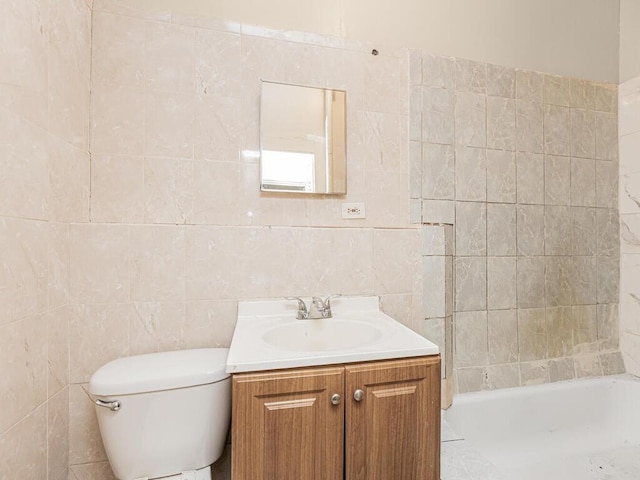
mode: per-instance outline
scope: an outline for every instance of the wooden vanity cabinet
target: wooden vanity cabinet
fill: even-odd
[[[327,367],[319,367],[233,375],[232,450],[232,480],[440,480],[440,356],[430,356]],[[337,405],[335,395],[341,396]]]

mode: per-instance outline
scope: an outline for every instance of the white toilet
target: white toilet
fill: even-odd
[[[211,348],[158,353],[120,358],[101,367],[91,378],[89,391],[96,402],[96,410],[102,439],[114,474],[119,480],[151,479],[170,476],[192,480],[209,480],[211,475],[209,466],[221,456],[226,442],[231,412],[231,378],[225,371],[228,349]]]

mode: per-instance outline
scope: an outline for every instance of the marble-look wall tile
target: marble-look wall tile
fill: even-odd
[[[50,397],[57,393],[69,384],[69,353],[70,348],[69,339],[69,327],[70,305],[63,306],[47,313],[47,327],[48,331],[47,340],[48,356],[47,360],[48,366],[48,396]]]
[[[447,264],[445,256],[426,256],[422,258],[423,264],[423,310],[424,316],[429,318],[442,317],[446,316],[446,296],[444,290],[446,282],[446,270]]]
[[[572,242],[572,255],[585,255],[587,256],[596,254],[597,242],[598,237],[593,235],[593,232],[596,231],[596,209],[583,207],[571,207]]]
[[[597,303],[617,303],[619,296],[620,261],[618,256],[612,257],[599,256],[597,259]]]
[[[544,75],[544,103],[558,106],[569,107],[571,98],[570,93],[570,79],[566,77],[550,75]]]
[[[487,202],[516,203],[516,171],[515,154],[509,151],[487,150],[486,155],[487,179],[486,192]]]
[[[617,163],[597,160],[596,163],[596,207],[612,208],[616,208],[618,200],[618,167]]]
[[[485,367],[467,367],[465,368],[460,368],[456,369],[456,374],[457,392],[461,394],[480,391],[486,389],[486,382]],[[446,446],[457,443],[458,442],[444,442]],[[443,458],[443,463],[445,462],[446,457]]]
[[[201,348],[218,347],[229,348],[237,318],[237,302],[233,300],[202,300],[200,301],[189,301],[186,305],[186,318],[183,332],[185,348]]]
[[[613,161],[618,160],[618,116],[615,114],[596,112],[595,125],[595,143],[596,141],[595,152],[596,158],[603,160],[608,160]]]
[[[93,463],[107,460],[99,430],[94,404],[87,391],[88,385],[76,384],[70,386],[69,393],[69,408],[73,415],[70,415],[69,434],[69,461],[71,468],[74,473],[76,465]]]
[[[89,221],[90,189],[90,161],[88,152],[80,150],[66,143],[53,139],[50,144],[49,188],[50,200],[50,219],[63,222],[85,222]]]
[[[486,123],[487,113],[486,102],[487,96],[481,94],[473,93],[457,92],[455,100],[455,140],[457,144],[462,145],[476,147],[487,147],[487,128]]]
[[[521,70],[516,70],[516,98],[520,100],[524,100],[538,102],[542,102],[543,98],[544,75],[537,72]]]
[[[518,387],[520,384],[520,372],[518,364],[508,364],[504,365],[490,365],[485,368],[487,379],[487,386],[489,390]]]
[[[455,58],[455,82],[456,90],[462,92],[470,92],[483,94],[487,94],[487,65],[484,63],[468,60]]]
[[[0,458],[2,458],[2,477],[8,479],[26,478],[31,479],[47,479],[47,424],[46,405],[41,405],[20,421],[16,423],[10,428],[5,430],[0,436]]]
[[[93,155],[91,161],[91,221],[101,223],[144,223],[144,161],[142,157],[136,156],[121,156]]]
[[[490,310],[496,310],[516,308],[516,257],[487,257],[487,308]]]
[[[423,85],[438,88],[454,88],[455,82],[455,66],[454,59],[450,57],[442,57],[424,53],[422,57],[422,79]]]
[[[490,364],[512,363],[518,361],[518,333],[517,310],[497,310],[488,312],[488,359]]]
[[[70,296],[73,302],[85,303],[90,302],[110,302],[127,301],[129,297],[130,276],[129,271],[130,239],[129,227],[122,225],[109,226],[101,225],[79,225],[71,225],[70,232],[71,255],[70,266]]]
[[[149,223],[160,223],[183,224],[193,217],[193,199],[194,193],[193,186],[194,182],[193,175],[193,162],[189,160],[169,158],[144,158],[144,195],[145,221]]]
[[[594,110],[595,106],[595,83],[586,80],[571,78],[571,102],[570,106],[573,108],[587,109]]]
[[[542,205],[517,205],[517,249],[519,255],[544,255],[544,211],[545,207]]]
[[[0,397],[4,406],[0,414],[0,431],[4,432],[15,426],[20,420],[32,412],[47,399],[47,386],[48,380],[46,318],[42,315],[32,317],[0,326],[0,358],[2,385]]]
[[[545,306],[545,257],[538,256],[532,257],[518,257],[517,262],[517,297],[519,309],[525,309]]]
[[[544,258],[546,263],[545,274],[545,284],[546,306],[565,306],[572,305],[574,298],[573,293],[572,282],[573,266],[572,257],[566,256],[548,256]]]
[[[391,229],[374,229],[373,234],[373,242],[372,261],[374,265],[373,272],[374,276],[373,291],[387,294],[413,292],[414,273],[419,269],[420,256],[414,255],[406,255],[406,252],[418,252],[420,248],[420,236],[418,230]],[[378,268],[383,264],[385,268]]]
[[[108,461],[103,461],[99,462],[95,462],[83,464],[72,465],[70,471],[69,480],[117,480],[111,469],[110,465]]]
[[[129,355],[129,325],[135,312],[131,304],[104,303],[104,304],[81,304],[70,307],[69,329],[70,381],[74,383],[87,382],[100,367],[112,360]]]
[[[544,204],[545,192],[544,157],[538,154],[518,153],[516,157],[517,183],[517,199],[519,204],[536,204],[540,205]]]
[[[412,85],[410,91],[409,134],[410,141],[420,142],[422,139],[422,107],[423,103],[422,98],[422,94],[423,90],[421,85]],[[412,74],[413,70],[411,70]]]
[[[571,152],[571,112],[569,108],[552,105],[545,105],[544,112],[544,125],[545,153],[549,154],[569,156]]]
[[[571,205],[571,192],[570,185],[571,165],[570,158],[561,156],[545,155],[544,175],[545,205]]]
[[[134,355],[183,349],[187,348],[184,341],[186,326],[185,302],[166,302],[134,302],[133,311],[129,316],[128,332],[129,336],[129,354]]]
[[[572,310],[574,329],[574,334],[575,351],[578,352],[585,351],[585,348],[597,341],[597,309],[595,305],[581,305],[577,306],[574,306]]]
[[[460,367],[471,366],[480,366],[488,364],[488,345],[487,334],[488,330],[487,321],[487,311],[472,311],[470,312],[458,312],[455,316],[455,327],[456,331],[455,335],[456,347],[456,365]]]
[[[455,194],[457,200],[472,201],[485,201],[487,193],[487,184],[486,153],[485,149],[465,147],[459,147],[455,149]]]
[[[487,97],[487,147],[502,150],[515,150],[516,144],[516,132],[515,101],[511,99],[498,97]]]
[[[617,210],[611,209],[596,209],[597,254],[603,256],[619,256],[620,251],[619,222],[619,218]]]
[[[516,74],[514,68],[497,65],[489,64],[487,66],[487,92],[489,96],[495,96],[513,99],[515,98],[516,88]]]
[[[614,342],[617,344],[619,337],[619,312],[617,304],[601,304],[597,306],[597,336],[598,340],[605,340]]]
[[[166,157],[193,158],[194,153],[195,117],[196,98],[193,93],[179,92],[169,92],[147,89],[145,93],[145,112],[146,116],[144,138],[144,151],[146,155]]]
[[[424,200],[422,203],[422,221],[425,223],[432,223],[436,224],[440,223],[445,224],[455,224],[455,201],[443,200]]]
[[[590,110],[571,109],[571,155],[574,157],[591,158],[595,158],[596,146],[596,125],[595,112]]]
[[[48,261],[48,293],[49,309],[52,310],[68,303],[69,299],[70,242],[69,237],[69,228],[68,224],[62,223],[50,223],[48,242],[49,246]]]
[[[463,256],[482,256],[486,255],[487,249],[487,204],[475,202],[456,202],[456,255]]]
[[[601,366],[603,375],[615,375],[622,374],[626,372],[624,363],[622,355],[620,352],[613,352],[609,353],[603,353],[599,355],[599,359]]]
[[[595,167],[595,160],[578,158],[571,158],[571,204],[575,206],[596,206],[596,190]]]
[[[455,195],[455,159],[453,146],[436,144],[424,143],[422,147],[422,198],[431,199],[442,199],[447,200],[454,199]]]
[[[553,358],[570,356],[573,354],[574,340],[574,325],[572,308],[571,306],[562,307],[546,308],[546,318],[548,350],[548,357]],[[558,364],[556,368],[561,367]]]
[[[241,108],[239,99],[204,94],[196,98],[195,108],[194,133],[194,158],[199,159],[230,162],[238,162],[241,145]]]
[[[571,236],[572,232],[571,215],[571,207],[565,206],[546,206],[544,214],[545,217],[544,222],[545,223],[544,232],[545,237],[544,241],[545,255],[571,255],[572,251]]]
[[[600,356],[597,354],[592,354],[586,355],[575,356],[574,361],[576,374],[576,378],[586,378],[602,376],[602,367],[600,363]]]
[[[549,372],[550,362],[546,360],[540,360],[542,361],[524,362],[520,362],[520,371],[521,385],[523,386],[544,384],[550,382],[550,370]]]
[[[486,265],[486,257],[465,257],[457,256],[455,259],[455,312],[486,310],[486,294],[487,288]]]
[[[617,113],[618,109],[618,87],[614,84],[595,84],[595,110],[599,112]]]
[[[146,87],[168,91],[178,91],[193,92],[195,85],[195,29],[183,26],[163,23],[155,23],[147,22],[145,32],[145,71]]]
[[[422,247],[421,251],[423,256],[434,256],[453,255],[453,241],[452,228],[447,226],[437,225],[422,225],[420,229],[422,238]]]
[[[422,144],[418,141],[410,141],[409,150],[409,191],[411,199],[422,199],[423,167]]]
[[[206,29],[195,29],[195,38],[196,92],[200,94],[239,98],[242,92],[240,84],[232,80],[239,78],[241,74],[241,37],[235,33]]]
[[[69,401],[69,389],[68,386],[62,390],[50,399],[47,405],[47,447],[48,479],[57,479],[66,472],[68,468],[69,452],[69,424],[70,420]]]
[[[574,362],[573,358],[560,358],[562,359],[549,360],[549,378],[550,382],[554,382],[570,380],[575,378],[575,369]]]
[[[522,100],[516,100],[516,150],[533,153],[543,153],[543,109],[541,103]]]
[[[576,305],[586,305],[596,304],[596,286],[597,280],[596,257],[584,256],[573,256],[573,281],[574,301]]]
[[[487,204],[487,255],[494,256],[516,255],[516,205],[512,204],[490,204]]]
[[[524,309],[518,309],[518,331],[519,349],[520,361],[541,360],[547,358],[548,352],[548,338],[545,317],[545,308]]]
[[[422,112],[423,110],[422,140],[428,142],[444,144],[454,144],[454,112],[455,98],[452,91],[438,88],[424,88],[422,96],[423,100]]]

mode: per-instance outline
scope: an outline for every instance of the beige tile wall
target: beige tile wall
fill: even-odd
[[[453,224],[455,232],[455,362],[458,392],[500,388],[620,372],[624,369],[618,349],[617,318],[619,253],[617,211],[617,86],[414,52],[410,52],[410,155],[412,222]],[[433,271],[429,283],[445,284],[444,274]]]
[[[91,5],[83,0],[4,1],[0,21],[0,183],[0,358],[0,478],[68,479],[69,474],[69,313],[69,223],[89,220],[89,163],[88,144]]]
[[[86,387],[91,376],[102,364],[123,355],[208,346],[228,346],[233,332],[238,299],[324,294],[380,295],[383,310],[418,331],[422,328],[422,275],[420,230],[409,222],[408,121],[408,59],[405,51],[380,48],[380,56],[371,55],[372,46],[329,38],[271,31],[252,27],[209,25],[175,15],[155,19],[118,10],[117,5],[102,1],[94,4],[93,31],[90,222],[73,222],[69,228],[69,243],[70,435],[69,462],[77,480],[111,478]],[[348,194],[344,197],[313,197],[260,193],[258,177],[260,79],[343,89],[348,91]],[[366,220],[341,220],[341,202],[366,202]]]

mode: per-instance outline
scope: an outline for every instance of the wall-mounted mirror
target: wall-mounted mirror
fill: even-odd
[[[290,85],[263,81],[261,96],[261,158],[260,162],[261,178],[261,190],[276,192],[293,192],[309,194],[346,194],[346,92],[337,90]]]

